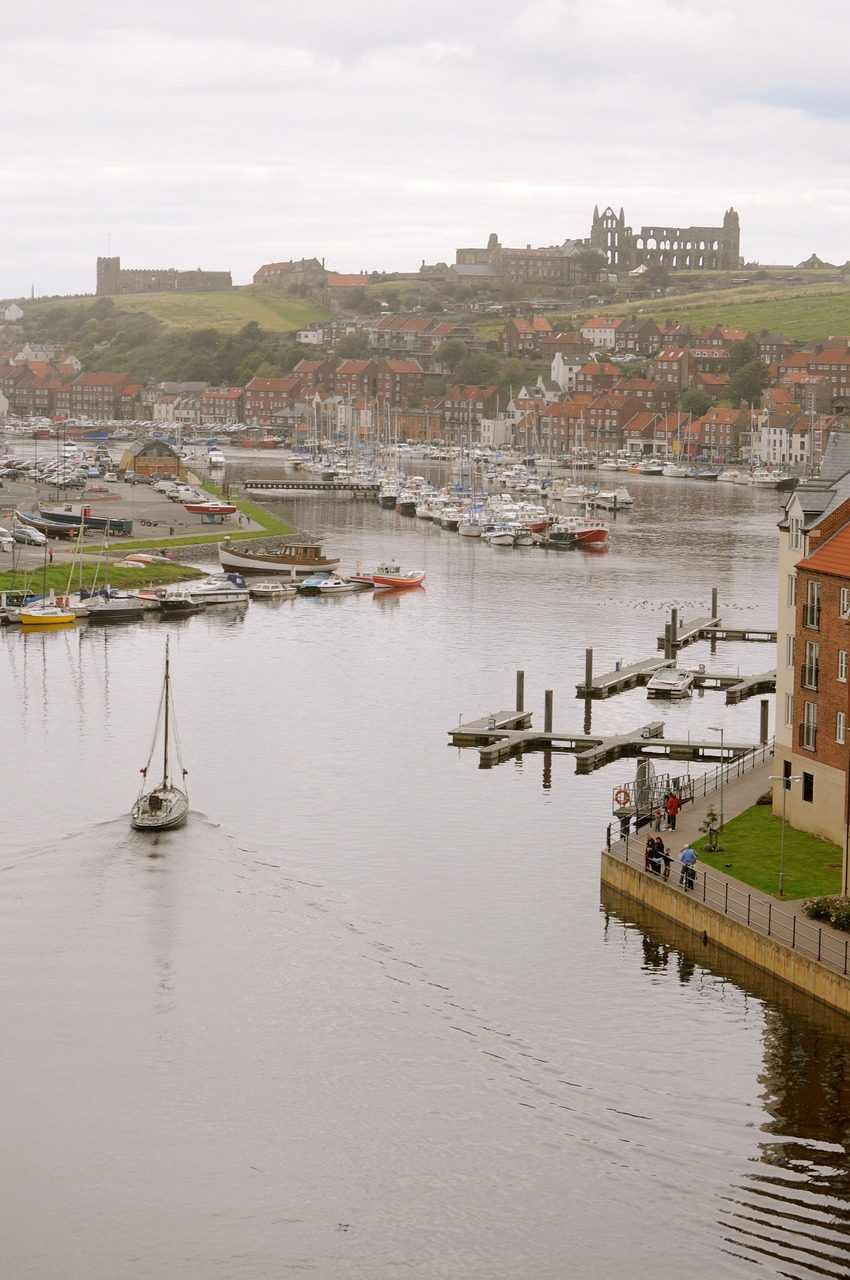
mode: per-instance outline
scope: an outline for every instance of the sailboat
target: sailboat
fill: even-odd
[[[182,767],[176,730],[170,680],[169,645],[166,641],[164,678],[154,736],[147,764],[141,771],[142,781],[139,794],[131,810],[131,825],[138,830],[167,830],[181,825],[187,818],[189,803],[185,785],[186,769]],[[148,783],[148,773],[161,736],[162,778],[152,790],[145,790]],[[180,772],[180,786],[176,785],[171,776],[169,754],[172,735]]]

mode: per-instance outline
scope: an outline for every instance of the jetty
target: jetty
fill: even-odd
[[[377,500],[380,488],[380,482],[371,482],[344,480],[338,481],[314,481],[307,479],[295,481],[274,481],[246,479],[242,484],[244,491],[274,493],[278,492],[349,493],[353,495]]]
[[[576,685],[576,696],[585,698],[604,699],[637,686],[645,686],[658,670],[678,665],[674,659],[646,659],[627,665],[617,664],[613,670],[597,675],[593,674],[593,650],[589,648],[586,652],[586,666],[585,679]],[[743,677],[739,674],[707,671],[703,663],[694,668],[686,668],[692,673],[695,688],[707,688],[725,691],[727,705],[736,704],[750,697],[776,691],[776,669]]]

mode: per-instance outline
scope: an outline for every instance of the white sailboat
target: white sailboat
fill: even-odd
[[[131,824],[137,830],[158,831],[175,828],[184,822],[188,814],[189,802],[185,785],[186,769],[182,766],[176,729],[170,681],[169,646],[166,640],[164,678],[154,736],[146,766],[141,770],[142,780],[140,791],[131,811]],[[160,745],[161,733],[162,776],[153,789],[147,791],[148,773],[154,755]],[[170,750],[172,737],[179,770],[179,786],[172,780]]]

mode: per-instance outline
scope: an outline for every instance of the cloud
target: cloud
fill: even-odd
[[[96,256],[108,239],[128,264],[228,267],[244,282],[262,261],[304,254],[326,256],[339,268],[415,269],[421,260],[453,260],[455,247],[480,243],[495,229],[506,244],[545,244],[588,233],[593,204],[623,206],[630,223],[714,224],[731,203],[741,214],[743,251],[749,259],[798,261],[814,248],[825,258],[843,261],[849,256],[845,215],[850,193],[845,155],[848,108],[843,46],[844,8],[829,0],[809,12],[786,0],[715,0],[710,7],[692,0],[582,0],[481,0],[350,4],[327,0],[320,12],[299,4],[245,0],[236,11],[219,3],[60,3],[39,0],[4,17],[8,74],[0,85],[0,108],[10,122],[0,166],[3,178],[5,235],[0,263],[0,294],[23,292],[36,274],[45,293],[91,289]],[[43,249],[59,242],[61,256]]]

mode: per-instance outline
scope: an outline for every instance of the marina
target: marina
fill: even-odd
[[[635,507],[618,515],[606,556],[496,549],[346,495],[296,495],[273,507],[297,529],[311,530],[344,572],[392,561],[426,570],[425,588],[217,606],[167,623],[192,786],[189,820],[176,831],[133,832],[126,815],[153,722],[165,633],[155,614],[130,627],[0,630],[7,795],[0,966],[9,1051],[0,1061],[8,1144],[18,1157],[4,1251],[15,1280],[149,1273],[184,1280],[236,1269],[260,1280],[296,1259],[319,1276],[371,1280],[400,1271],[488,1277],[622,1274],[651,1251],[659,1228],[647,1202],[663,1204],[671,1265],[708,1278],[763,1274],[766,1239],[785,1273],[808,1278],[845,1272],[850,1254],[840,1224],[850,1213],[843,1121],[850,1046],[846,1023],[810,1000],[599,883],[613,793],[637,772],[638,757],[580,774],[570,753],[544,744],[481,770],[476,749],[447,748],[447,724],[471,726],[519,731],[544,724],[547,689],[576,738],[627,738],[653,722],[664,730],[641,744],[702,743],[706,757],[659,764],[693,788],[733,749],[760,742],[760,711],[710,688],[668,703],[637,685],[607,699],[574,701],[589,646],[602,673],[624,655],[650,654],[672,611],[699,618],[715,585],[736,628],[759,630],[775,616],[775,585],[765,572],[775,540],[776,497],[756,488],[629,476]],[[687,664],[731,676],[760,665],[746,640],[692,643]],[[671,539],[687,572],[669,581]],[[522,718],[509,681],[524,669]]]

